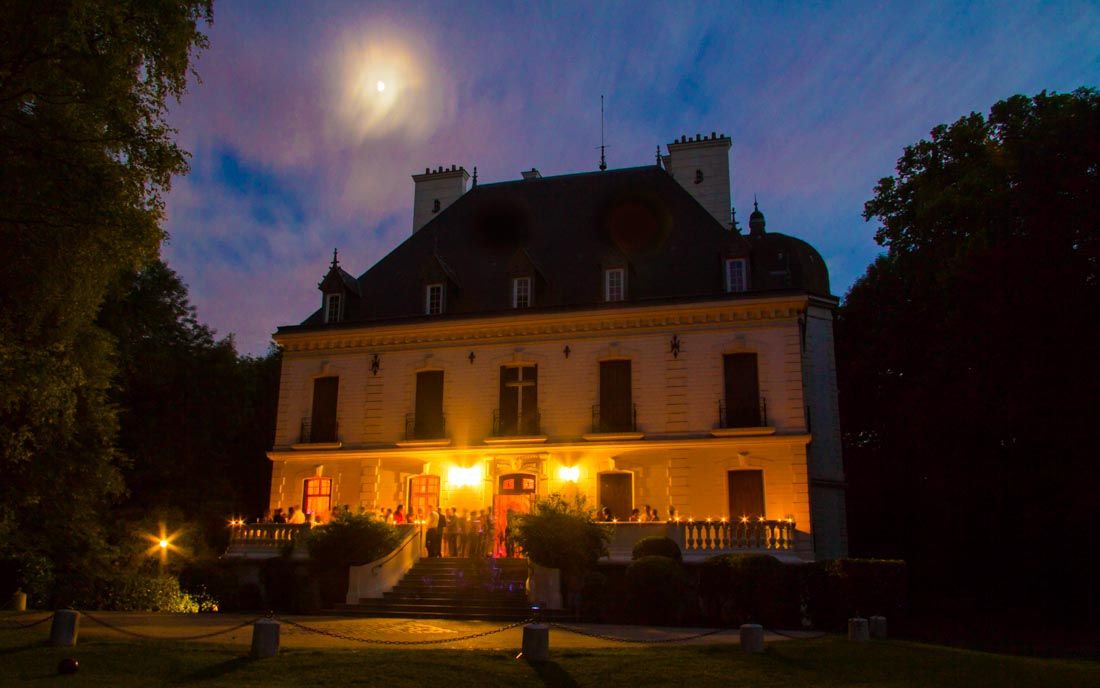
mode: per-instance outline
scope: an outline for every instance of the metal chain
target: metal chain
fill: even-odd
[[[495,634],[530,623],[533,619],[526,619],[501,627],[460,637],[420,640],[396,640],[367,638],[316,628],[285,618],[278,618],[279,621],[308,632],[354,642],[396,646],[405,645],[437,645],[464,641]]]
[[[207,633],[184,636],[161,636],[145,634],[120,627],[95,616],[85,611],[80,611],[81,615],[100,625],[120,633],[137,638],[159,640],[180,640],[187,641],[204,639],[236,631],[253,624],[264,617],[256,617],[232,627]]]
[[[653,639],[633,639],[617,637],[584,630],[554,622],[550,622],[550,626],[579,635],[605,640],[624,643],[645,644],[660,644],[686,641],[709,636],[728,631],[729,629],[716,629],[688,636],[671,638]]]
[[[0,623],[0,629],[7,629],[11,630],[18,629],[25,629],[34,627],[40,625],[53,618],[53,614],[51,613],[45,617],[31,623],[23,624],[16,620],[13,620],[9,623]]]

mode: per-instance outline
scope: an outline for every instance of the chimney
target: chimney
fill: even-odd
[[[462,166],[451,165],[449,169],[440,166],[435,170],[426,167],[424,174],[411,175],[415,183],[413,217],[413,233],[415,233],[466,192],[469,175]]]
[[[536,179],[541,178],[541,173],[535,168],[533,167],[529,170],[525,170],[521,173],[524,180]]]
[[[712,131],[709,136],[698,134],[693,138],[685,135],[667,145],[669,155],[665,159],[665,169],[725,228],[729,228],[731,202],[729,161],[728,152],[731,146],[730,137]]]

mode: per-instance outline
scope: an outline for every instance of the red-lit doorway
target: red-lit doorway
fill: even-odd
[[[514,473],[500,476],[497,483],[497,492],[494,498],[494,536],[493,553],[495,557],[520,556],[519,548],[512,543],[508,533],[509,514],[514,519],[516,515],[530,513],[536,494],[536,476],[528,473]]]
[[[409,494],[407,504],[409,523],[418,517],[426,520],[430,510],[438,506],[440,493],[440,477],[435,475],[426,474],[411,477],[409,481]]]

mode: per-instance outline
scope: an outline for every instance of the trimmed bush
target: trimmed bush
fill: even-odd
[[[75,601],[78,608],[117,611],[157,611],[183,613],[194,613],[200,611],[200,601],[209,607],[212,600],[203,594],[195,598],[180,590],[179,580],[172,576],[159,576],[141,572],[123,571],[96,581],[89,596]]]
[[[839,630],[845,629],[848,617],[880,615],[895,618],[903,616],[907,606],[907,566],[903,560],[839,559],[805,564],[805,584],[808,600],[808,610],[815,625],[822,629]]]
[[[653,536],[643,538],[635,543],[632,552],[632,559],[636,560],[648,556],[661,556],[672,559],[678,562],[682,562],[682,554],[678,545],[673,539],[663,536]]]
[[[675,623],[679,615],[679,610],[687,585],[683,567],[677,560],[664,556],[644,556],[633,561],[627,566],[626,573],[627,586],[634,611],[644,623],[667,625]]]
[[[768,627],[797,627],[800,623],[799,607],[800,595],[796,567],[786,565],[770,555],[760,554],[739,554],[714,557],[706,561],[700,570],[700,597],[705,617],[713,623],[736,626],[745,623],[758,623]]]
[[[366,514],[340,513],[328,524],[311,528],[305,538],[313,564],[314,574],[311,581],[306,581],[307,590],[298,585],[293,590],[291,606],[299,611],[309,611],[344,601],[348,585],[349,567],[363,565],[386,555],[400,543],[399,531],[393,526]]]

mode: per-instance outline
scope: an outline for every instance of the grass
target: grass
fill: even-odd
[[[131,686],[264,686],[355,685],[452,688],[494,686],[675,686],[679,688],[744,685],[760,688],[775,686],[1021,686],[1100,686],[1100,661],[1056,660],[1000,655],[900,641],[881,641],[859,646],[837,637],[769,644],[766,655],[747,656],[733,645],[554,650],[551,638],[551,662],[538,666],[515,660],[513,653],[487,650],[427,650],[366,648],[361,650],[287,649],[274,658],[254,661],[246,657],[246,648],[195,642],[84,640],[75,648],[46,647],[35,633],[33,644],[22,631],[0,630],[0,685]],[[64,657],[74,657],[81,663],[77,675],[57,675],[57,664]]]

